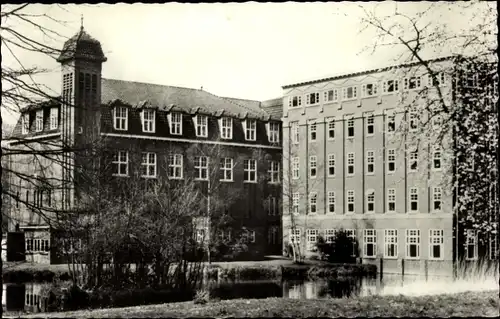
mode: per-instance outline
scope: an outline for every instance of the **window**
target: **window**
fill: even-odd
[[[334,177],[335,175],[335,155],[333,154],[329,154],[328,157],[328,173],[329,177]]]
[[[298,214],[299,212],[299,193],[293,193],[292,196],[292,210],[294,214]]]
[[[378,87],[376,83],[372,83],[368,84],[364,84],[362,87],[362,93],[363,97],[369,97],[377,95],[378,91]]]
[[[347,154],[347,175],[351,176],[354,175],[355,171],[354,172],[355,154],[352,152]]]
[[[364,245],[363,250],[365,259],[366,258],[372,258],[376,257],[377,252],[376,241],[376,230],[374,229],[364,229]]]
[[[124,151],[119,151],[114,155],[113,164],[115,166],[113,175],[122,176],[127,176],[128,174],[128,152]]]
[[[367,119],[366,126],[367,131],[367,135],[373,135],[374,133],[374,117],[373,115],[369,115]]]
[[[251,141],[255,141],[256,139],[256,128],[257,122],[258,121],[254,120],[247,119],[245,122],[245,139]]]
[[[222,175],[220,180],[223,181],[233,181],[233,159],[231,158],[222,158],[220,161],[220,168]]]
[[[326,229],[325,232],[325,242],[328,243],[333,243],[335,240],[336,230],[334,229]]]
[[[348,190],[347,193],[347,211],[350,213],[354,213],[355,211],[355,204],[354,206],[355,200],[355,195],[354,190]]]
[[[219,240],[222,242],[226,241],[230,241],[231,239],[231,231],[229,228],[228,230],[220,229],[218,233]]]
[[[332,90],[325,91],[324,94],[324,101],[327,102],[338,101],[338,93],[337,89],[330,89]]]
[[[299,157],[294,157],[292,160],[292,178],[295,179],[299,179]]]
[[[350,137],[354,137],[354,119],[349,119],[347,123],[348,132],[347,136]]]
[[[307,229],[307,250],[309,251],[313,251],[316,249],[317,237],[318,239],[319,230],[317,229]]]
[[[277,215],[277,198],[275,197],[269,197],[267,202],[268,206],[268,215],[273,216]]]
[[[492,260],[498,260],[499,253],[498,244],[498,235],[496,234],[492,235],[491,233],[490,235],[489,254],[489,258]]]
[[[43,110],[39,110],[36,112],[35,125],[35,131],[37,132],[41,132],[43,129]]]
[[[367,206],[367,212],[370,213],[374,213],[375,211],[375,191],[373,190],[369,190],[366,192]]]
[[[395,172],[395,159],[396,161],[395,149],[388,149],[387,152],[387,165],[388,165],[387,169],[389,173]]]
[[[200,180],[207,180],[208,178],[208,157],[204,156],[196,156],[194,160],[195,175],[195,179]]]
[[[418,169],[418,151],[416,150],[410,152],[409,165],[409,171],[412,172],[416,172]]]
[[[175,135],[182,135],[182,114],[177,112],[175,112],[169,114],[170,120],[170,134]]]
[[[347,237],[351,239],[352,247],[352,256],[357,256],[358,254],[357,247],[356,234],[356,230],[354,229],[346,229],[345,231],[347,235]]]
[[[279,123],[275,122],[270,122],[269,125],[269,142],[274,143],[279,143],[280,135],[279,137],[280,128]]]
[[[29,130],[29,114],[23,114],[21,117],[21,125],[22,133],[23,135],[28,134]]]
[[[179,154],[174,154],[169,156],[168,163],[168,167],[169,171],[168,174],[171,179],[182,179],[183,177],[183,155]]]
[[[414,187],[410,188],[409,197],[410,195],[410,212],[418,212],[418,189],[417,187]]]
[[[433,190],[433,211],[441,211],[442,207],[442,191],[441,187],[434,187]]]
[[[331,119],[328,123],[328,139],[334,139],[335,137],[335,119]]]
[[[301,229],[295,228],[296,229],[291,229],[289,230],[290,236],[290,242],[295,244],[299,244],[301,240]]]
[[[128,109],[125,107],[115,107],[114,110],[114,129],[117,130],[127,130],[128,128]]]
[[[478,248],[477,235],[477,231],[473,229],[467,229],[466,232],[466,260],[474,260],[478,258]]]
[[[59,128],[58,127],[58,108],[51,108],[50,111],[50,128],[51,130]]]
[[[142,126],[143,132],[155,133],[155,110],[149,109],[143,109],[142,114]]]
[[[406,258],[411,259],[419,259],[420,257],[420,230],[416,229],[407,229],[406,232]]]
[[[317,213],[317,193],[315,192],[311,192],[309,198],[309,211],[312,215],[313,214]]]
[[[387,120],[387,132],[389,133],[393,133],[395,130],[395,115],[388,115]]]
[[[299,142],[299,135],[300,129],[299,131],[299,126],[298,122],[291,122],[291,127],[292,139],[293,143],[298,144]]]
[[[443,251],[444,239],[444,231],[441,229],[430,229],[429,232],[429,259],[442,259],[444,250]]]
[[[343,100],[347,100],[356,99],[357,97],[357,87],[355,86],[350,86],[352,87],[347,87],[343,88]]]
[[[410,111],[409,114],[409,131],[413,132],[417,130],[418,128],[418,115],[416,111]]]
[[[247,238],[250,243],[255,243],[256,239],[256,234],[254,230],[249,230],[247,233]]]
[[[279,161],[270,161],[269,173],[270,177],[270,183],[279,183],[280,181],[280,165]]]
[[[421,77],[413,76],[415,77],[405,78],[404,81],[404,89],[406,90],[410,90],[419,89],[421,86]]]
[[[271,226],[268,230],[268,244],[274,245],[278,243],[278,238],[279,230],[278,226]]]
[[[152,178],[156,177],[156,153],[146,152],[142,154],[142,177],[152,177]]]
[[[244,162],[244,181],[247,182],[256,182],[257,180],[256,173],[257,175],[257,163],[255,159],[245,159]]]
[[[316,178],[317,172],[317,157],[315,156],[310,156],[310,177],[312,178]]]
[[[432,78],[432,77],[429,73],[428,77],[429,81],[429,85],[434,86],[445,86],[446,84],[446,76],[445,72],[441,71],[442,72],[437,72],[434,74],[435,78]]]
[[[306,95],[306,102],[308,105],[312,105],[320,103],[319,102],[319,93],[318,93],[314,92],[316,93],[311,93]]]
[[[301,96],[293,96],[289,97],[289,108],[298,107],[302,105]]]
[[[221,138],[224,139],[232,139],[232,118],[224,117],[221,120],[220,118],[221,132]]]
[[[439,129],[441,126],[443,122],[442,120],[442,116],[438,114],[434,114],[436,115],[432,116],[432,125],[433,129]]]
[[[315,140],[316,142],[317,134],[317,127],[316,123],[311,123],[310,126],[310,141],[314,142]]]
[[[328,212],[330,213],[334,213],[335,211],[335,192],[333,191],[328,191]]]
[[[372,175],[370,174],[374,174],[374,159],[375,161],[374,153],[376,153],[372,150],[368,150],[366,156],[367,174]]]
[[[441,158],[442,156],[441,149],[437,148],[433,151],[433,162],[432,166],[434,171],[440,171],[441,169]]]
[[[388,212],[395,212],[396,210],[396,189],[392,188],[387,190],[387,200],[388,206],[387,208]]]
[[[196,118],[196,136],[199,137],[207,137],[208,135],[207,128],[208,124],[208,120],[207,116],[203,115],[197,115]]]
[[[399,89],[399,85],[398,80],[388,80],[383,82],[383,93],[393,93],[398,91]]]
[[[385,247],[384,252],[384,257],[387,258],[397,258],[398,256],[398,234],[397,230],[393,229],[386,229],[384,232],[384,243]]]

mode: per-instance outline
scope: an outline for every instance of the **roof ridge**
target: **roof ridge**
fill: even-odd
[[[192,88],[188,87],[184,87],[171,85],[167,85],[154,83],[146,82],[134,81],[126,80],[114,79],[101,77],[102,80],[112,81],[116,81],[132,83],[150,85],[164,87],[168,87],[182,89],[190,90],[195,91],[200,91],[200,89]]]
[[[203,91],[213,96],[228,102],[238,106],[244,109],[258,114],[259,113],[243,105],[239,104],[234,101],[230,100],[230,98],[229,97],[225,97],[219,96],[207,91]]]

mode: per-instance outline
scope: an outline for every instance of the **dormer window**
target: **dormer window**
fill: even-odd
[[[155,131],[155,110],[151,109],[143,109],[142,112],[142,126],[143,132],[152,133],[156,132]]]
[[[224,117],[220,119],[221,134],[221,138],[224,139],[232,139],[232,118],[226,117]]]
[[[408,78],[406,78],[404,80],[404,89],[406,90],[410,90],[419,89],[421,86],[421,78],[416,76]]]
[[[269,122],[268,125],[268,139],[270,143],[279,143],[280,137],[280,127],[278,122]]]
[[[23,135],[28,134],[29,130],[29,114],[23,114],[21,117],[21,127],[22,133]]]
[[[364,84],[362,87],[362,91],[363,97],[367,97],[376,96],[378,93],[378,85],[375,83],[372,83],[368,84]]]
[[[208,120],[206,115],[198,115],[195,117],[196,131],[196,136],[199,137],[207,137],[208,135],[208,129],[207,131],[208,124]]]
[[[349,87],[344,87],[343,90],[343,100],[349,100],[356,99],[357,97],[357,87],[355,86],[351,86]]]
[[[35,132],[41,132],[43,129],[43,110],[39,110],[36,112],[35,125]]]
[[[114,110],[114,129],[117,130],[127,130],[128,128],[128,109],[125,107],[115,107]]]
[[[170,124],[170,134],[175,135],[182,135],[182,114],[177,112],[173,112],[175,113],[171,113],[168,115]]]
[[[387,80],[383,82],[382,89],[383,89],[383,93],[393,93],[399,91],[399,84],[398,80]]]
[[[50,130],[53,130],[58,128],[58,108],[51,108],[50,111]]]
[[[255,120],[248,119],[246,120],[245,121],[245,139],[251,141],[255,141],[256,139],[256,127],[257,121]]]
[[[319,103],[319,93],[315,92],[316,93],[311,93],[306,95],[306,103],[309,105],[314,105]]]
[[[289,107],[292,108],[301,106],[302,104],[301,96],[292,96],[290,97],[289,98]]]

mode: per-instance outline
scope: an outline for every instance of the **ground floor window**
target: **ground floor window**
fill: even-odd
[[[466,239],[465,248],[466,256],[466,260],[476,260],[478,257],[478,245],[477,230],[471,229],[467,229],[466,232]]]
[[[495,235],[490,235],[489,255],[489,256],[491,260],[498,260],[499,256],[498,238],[497,234],[493,234]]]
[[[279,230],[278,226],[271,226],[268,231],[268,243],[272,245],[274,245],[278,243],[278,238]]]
[[[430,229],[429,232],[429,259],[442,259],[443,257],[444,234],[444,231],[441,229]]]
[[[28,238],[25,243],[26,251],[27,252],[49,252],[50,250],[50,241],[47,239],[38,239]]]
[[[376,257],[377,252],[376,241],[376,230],[374,229],[366,229],[364,230],[363,241],[364,242],[363,251],[364,257],[368,258],[372,258]]]
[[[316,248],[317,239],[319,232],[317,229],[308,229],[307,232],[307,250],[310,251],[314,251]]]
[[[290,241],[291,243],[300,244],[301,238],[301,230],[296,228],[294,229],[290,229]]]
[[[419,259],[420,257],[420,230],[416,229],[407,229],[406,232],[406,258],[411,259]]]
[[[358,249],[356,235],[356,230],[354,229],[346,229],[345,231],[348,238],[351,238],[352,246],[352,257],[357,257],[358,255]]]
[[[328,243],[333,243],[335,239],[335,235],[336,233],[335,229],[326,229],[325,232],[325,242]]]
[[[384,257],[389,258],[397,258],[398,256],[398,234],[397,230],[393,229],[386,229],[384,233],[384,240],[385,246],[384,253]]]

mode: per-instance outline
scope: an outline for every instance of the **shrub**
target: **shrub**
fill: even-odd
[[[209,302],[210,298],[210,291],[205,289],[201,289],[196,291],[196,294],[193,301],[194,301],[195,304],[205,304]]]
[[[321,257],[321,259],[326,260],[333,263],[356,263],[356,256],[353,256],[354,247],[357,247],[357,243],[356,240],[349,237],[345,231],[342,229],[336,232],[334,239],[332,243],[327,243],[323,237],[319,236],[316,246]]]

